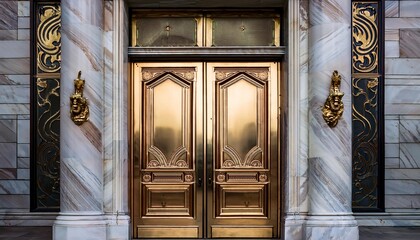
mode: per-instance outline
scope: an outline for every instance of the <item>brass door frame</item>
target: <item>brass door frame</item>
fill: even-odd
[[[269,66],[272,79],[269,94],[269,120],[269,141],[270,155],[272,164],[270,168],[276,182],[276,184],[271,184],[270,190],[273,194],[270,195],[270,216],[277,216],[269,221],[266,221],[273,226],[273,236],[280,236],[280,177],[279,141],[280,132],[278,116],[279,116],[280,98],[279,94],[280,78],[279,70],[280,68],[280,63],[232,63],[181,62],[183,63],[131,63],[130,92],[130,128],[131,190],[130,195],[133,224],[133,235],[138,237],[138,232],[137,225],[139,216],[139,212],[133,211],[136,209],[141,210],[141,203],[135,200],[134,193],[140,193],[140,186],[139,182],[141,178],[140,171],[140,139],[143,118],[142,113],[144,110],[141,105],[142,93],[140,89],[140,85],[135,83],[143,76],[139,76],[141,67],[177,67],[192,66],[197,69],[197,73],[202,72],[202,74],[197,74],[197,82],[202,82],[197,84],[196,88],[197,106],[203,106],[196,112],[197,123],[194,155],[197,163],[201,162],[207,164],[207,166],[197,164],[194,169],[195,173],[194,180],[196,180],[195,193],[197,208],[197,216],[203,216],[191,221],[177,219],[177,227],[183,227],[187,236],[192,237],[211,237],[211,223],[218,224],[224,224],[217,220],[212,220],[207,212],[213,212],[211,204],[207,204],[208,201],[212,202],[214,188],[205,185],[213,184],[214,180],[214,172],[212,158],[214,154],[213,131],[212,115],[207,112],[211,107],[213,100],[211,95],[213,86],[209,80],[210,76],[214,77],[214,72],[208,71],[211,67],[221,66],[228,67],[265,67]],[[262,229],[261,234],[266,237],[266,232],[260,223],[256,224],[247,224],[248,227],[255,227],[254,230]],[[164,226],[161,221],[155,221],[151,218],[148,224],[158,227]],[[197,232],[191,229],[191,223],[199,226]],[[144,237],[153,236],[153,229],[150,230],[152,235],[144,235]],[[203,183],[201,187],[197,187],[199,181]],[[244,228],[239,228],[240,231],[244,231]],[[203,80],[207,77],[207,83]],[[243,224],[247,220],[242,220]]]

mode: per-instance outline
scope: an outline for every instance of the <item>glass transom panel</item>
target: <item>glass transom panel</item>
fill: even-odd
[[[213,13],[157,13],[149,14],[135,11],[133,15],[132,28],[132,42],[131,46],[136,47],[236,47],[234,46],[242,47],[246,46],[255,47],[280,47],[280,17],[278,14],[271,12],[264,13],[260,12],[256,13],[226,13],[220,14],[212,12]]]

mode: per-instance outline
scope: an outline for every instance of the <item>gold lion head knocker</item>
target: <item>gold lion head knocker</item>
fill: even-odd
[[[337,124],[343,113],[344,109],[344,105],[342,101],[342,99],[344,95],[344,93],[340,91],[341,77],[338,73],[339,72],[335,70],[331,78],[331,84],[328,98],[327,99],[322,110],[324,119],[330,127],[335,127]]]
[[[83,91],[85,83],[85,80],[81,79],[81,71],[79,71],[77,79],[74,80],[75,91],[70,97],[71,105],[70,110],[71,118],[76,125],[80,125],[87,121],[89,118],[89,109],[87,100],[83,95]]]

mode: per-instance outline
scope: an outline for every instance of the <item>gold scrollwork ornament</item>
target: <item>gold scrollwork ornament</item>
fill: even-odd
[[[79,71],[77,79],[74,80],[75,91],[70,97],[70,102],[71,100],[70,107],[71,105],[70,110],[71,118],[76,125],[80,125],[87,121],[89,118],[89,110],[87,98],[83,97],[83,91],[85,83],[85,80],[81,79],[81,71]]]
[[[342,101],[342,97],[344,96],[344,93],[340,91],[341,77],[338,73],[339,72],[335,69],[331,78],[331,84],[328,98],[327,99],[322,110],[323,114],[323,117],[327,124],[331,127],[335,127],[337,124],[343,113],[344,109],[344,105]]]

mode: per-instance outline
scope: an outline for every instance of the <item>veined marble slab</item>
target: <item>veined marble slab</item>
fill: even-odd
[[[415,111],[420,108],[420,86],[385,86],[385,114],[418,114],[420,111]]]
[[[399,17],[399,1],[385,1],[385,17]]]
[[[399,144],[391,143],[393,144],[385,144],[385,157],[387,158],[392,157],[390,158],[395,157],[399,157]]]
[[[399,143],[399,120],[390,120],[386,119],[385,122],[385,143]]]
[[[420,1],[416,0],[406,1],[408,0],[404,0],[399,2],[400,13],[400,17],[420,17]]]
[[[398,41],[399,39],[399,29],[386,29],[385,32],[385,41]]]
[[[30,76],[28,75],[0,75],[0,85],[16,85],[25,84],[29,85],[30,83]]]
[[[420,168],[420,143],[404,143],[400,144],[400,157],[401,161],[400,164],[401,168]]]
[[[400,45],[399,41],[385,41],[385,57],[388,58],[399,57],[400,55]]]
[[[30,1],[19,1],[18,4],[18,16],[30,16]]]
[[[416,194],[418,195],[385,195],[385,208],[389,209],[390,208],[406,208],[411,209],[416,208],[420,208],[420,195]]]
[[[401,57],[414,58],[420,58],[420,29],[401,29],[400,32],[400,55]],[[418,5],[419,7],[416,11],[420,13],[420,1]]]
[[[18,28],[21,29],[26,29],[30,28],[30,17],[18,17]]]
[[[385,29],[395,29],[414,28],[420,28],[420,18],[385,18]]]
[[[29,194],[29,181],[17,180],[0,180],[0,194],[9,194],[7,195],[16,194]]]
[[[0,73],[5,74],[30,74],[30,62],[29,58],[12,58],[10,59],[0,59]]]
[[[20,143],[30,143],[30,121],[28,120],[18,120],[18,124],[17,133],[18,131],[17,138],[17,142]]]
[[[16,120],[6,119],[2,120],[0,120],[0,142],[4,143],[5,142],[16,142]]]
[[[28,85],[0,85],[0,103],[8,103],[12,104],[21,103],[30,103],[30,86]]]
[[[0,143],[0,168],[16,168],[16,154],[17,156],[16,149],[16,143]]]
[[[28,144],[16,144],[18,145],[17,150],[17,156],[20,157],[30,157],[29,151],[30,149],[30,145]]]
[[[0,195],[0,209],[25,209],[29,210],[30,202],[29,195]]]
[[[30,167],[30,158],[17,158],[17,163],[18,161],[17,167],[21,169],[25,169]]]
[[[29,180],[30,178],[30,169],[17,169],[17,179],[24,180]],[[30,194],[29,190],[27,190],[29,191],[24,194]]]
[[[0,30],[8,30],[17,29],[18,21],[17,23],[18,11],[18,6],[17,1],[0,1],[0,11],[2,14],[0,21]]]
[[[385,168],[399,168],[400,166],[400,160],[399,156],[398,158],[385,157]]]
[[[385,73],[386,75],[390,74],[411,75],[419,75],[420,73],[420,67],[419,69],[420,63],[420,58],[418,59],[414,58],[410,59],[404,58],[389,58],[385,60]]]
[[[416,180],[420,179],[420,169],[385,169],[385,179],[394,180]]]
[[[18,30],[0,30],[0,40],[14,40],[18,39]]]
[[[0,168],[0,179],[16,179],[17,175],[17,169],[15,168]]]
[[[420,194],[420,179],[416,180],[385,180],[385,194]]]
[[[0,46],[0,58],[29,58],[30,56],[30,42],[28,41],[1,41]]]
[[[399,139],[401,142],[408,143],[419,143],[420,141],[420,119],[407,120],[403,119],[401,120],[400,121],[400,128],[399,126],[400,132]]]

